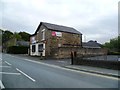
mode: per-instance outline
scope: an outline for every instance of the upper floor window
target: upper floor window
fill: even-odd
[[[42,35],[42,40],[45,40],[45,29],[44,29],[41,31]]]

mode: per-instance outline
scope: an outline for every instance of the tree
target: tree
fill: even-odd
[[[109,41],[111,42],[106,42],[104,45],[104,47],[109,48],[107,49],[114,50],[120,52],[120,36],[116,37],[118,38],[114,38]]]
[[[4,31],[0,29],[0,47],[2,44],[2,32]]]
[[[3,43],[11,39],[13,35],[13,33],[7,30],[5,31],[3,31],[2,34],[2,41]]]
[[[12,37],[16,39],[17,41],[22,40],[21,35],[20,35],[16,32],[15,31]]]
[[[20,37],[25,41],[29,41],[30,34],[29,34],[25,32],[21,32],[17,33],[22,36]]]

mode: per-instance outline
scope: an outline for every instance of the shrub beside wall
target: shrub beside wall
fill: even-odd
[[[120,52],[113,52],[109,51],[108,54],[109,55],[120,55]]]
[[[18,54],[27,54],[28,52],[28,47],[22,46],[10,46],[12,47],[8,47],[7,52],[7,53]]]

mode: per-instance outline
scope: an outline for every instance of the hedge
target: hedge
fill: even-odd
[[[12,47],[8,47],[7,52],[7,53],[18,54],[27,54],[28,52],[28,47],[22,46],[10,46]]]
[[[110,52],[109,50],[108,55],[120,55],[120,52]]]

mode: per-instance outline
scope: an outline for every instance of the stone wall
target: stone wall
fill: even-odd
[[[96,60],[92,59],[94,60],[82,58],[78,57],[74,57],[73,59],[73,63],[71,64],[76,65],[81,65],[88,66],[97,67],[111,69],[120,70],[120,62],[119,62],[115,60],[116,61],[106,60]]]
[[[88,49],[75,47],[71,48],[71,47],[66,48],[68,47],[61,47],[51,50],[53,51],[52,56],[52,57],[57,58],[70,58],[71,56],[71,52],[76,52],[76,53],[78,57],[81,56],[91,56],[102,55],[106,55],[107,54],[107,50],[105,49]]]
[[[45,38],[46,36],[46,57],[50,57],[54,54],[52,53],[56,51],[56,56],[59,51],[58,48],[63,47],[81,47],[82,45],[82,40],[81,42],[82,38],[82,35],[68,33],[62,32],[61,31],[62,35],[61,37],[56,36],[52,36],[52,31],[55,31],[53,30],[48,30],[44,33],[46,33]],[[77,46],[74,46],[75,45]]]
[[[50,39],[50,46],[54,48],[61,47],[69,47],[80,46],[78,47],[82,46],[82,40],[81,42],[82,38],[82,35],[75,34],[63,32],[60,33],[62,33],[62,37],[52,36],[51,35],[49,41]],[[49,32],[52,33],[52,31]]]

